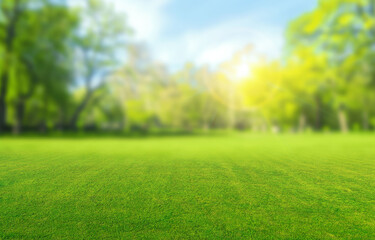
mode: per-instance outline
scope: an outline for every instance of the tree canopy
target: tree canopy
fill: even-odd
[[[66,1],[46,0],[1,0],[0,8],[0,132],[44,131],[138,131],[142,132],[171,130],[184,131],[219,129],[231,129],[261,131],[285,131],[302,132],[311,130],[320,131],[339,130],[343,132],[375,129],[375,71],[372,66],[375,62],[375,2],[371,0],[320,0],[316,8],[292,21],[286,31],[285,55],[279,59],[267,59],[261,56],[256,56],[251,45],[236,53],[231,60],[215,68],[188,63],[177,71],[171,72],[163,64],[154,61],[145,44],[131,40],[132,31],[124,16],[118,14],[106,1],[88,0],[81,6],[68,5]],[[237,80],[236,70],[245,65],[249,73]],[[250,56],[257,61],[246,61]]]

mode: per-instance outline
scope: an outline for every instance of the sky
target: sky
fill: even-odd
[[[187,62],[191,62],[197,65],[217,66],[221,63],[230,60],[233,54],[252,43],[256,53],[265,56],[269,59],[274,59],[281,56],[284,43],[284,32],[289,22],[302,14],[311,10],[316,6],[317,0],[222,0],[106,0],[112,2],[115,6],[117,11],[126,14],[128,23],[135,31],[134,40],[146,44],[154,60],[166,64],[172,71],[180,68]]]

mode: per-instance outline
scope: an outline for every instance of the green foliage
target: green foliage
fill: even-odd
[[[3,0],[0,4],[0,108],[0,131],[11,128],[18,134],[23,128],[40,129],[55,129],[125,130],[176,129],[186,131],[221,128],[261,131],[296,131],[305,132],[307,128],[319,131],[326,129],[347,131],[355,125],[363,130],[374,130],[371,120],[375,114],[375,71],[372,67],[375,63],[375,5],[372,0],[321,0],[316,8],[291,22],[286,32],[286,52],[285,57],[271,62],[261,58],[255,63],[250,59],[254,53],[251,45],[234,54],[232,59],[213,69],[188,63],[178,71],[171,73],[161,64],[153,61],[144,45],[129,41],[132,33],[124,17],[115,12],[112,6],[101,0],[84,1],[79,7],[54,0]],[[236,77],[238,68],[242,69],[248,63],[249,76]],[[6,123],[1,121],[6,116]]]
[[[362,129],[368,129],[369,115],[373,114],[373,110],[368,107],[372,102],[374,90],[373,84],[374,78],[369,66],[373,63],[374,55],[374,38],[373,34],[375,14],[373,1],[349,0],[347,1],[320,1],[318,7],[313,11],[302,16],[291,23],[288,32],[288,45],[289,59],[300,59],[297,65],[286,66],[286,70],[300,68],[302,73],[296,81],[302,82],[304,96],[319,96],[319,109],[331,109],[335,112],[322,112],[326,117],[320,121],[329,122],[336,113],[342,131],[348,130],[348,121],[352,121],[345,118],[343,112],[359,112],[363,117],[362,121]],[[307,55],[301,55],[304,51]]]

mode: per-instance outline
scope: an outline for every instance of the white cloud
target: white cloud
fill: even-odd
[[[163,26],[165,24],[166,20],[164,12],[164,8],[170,0],[114,0],[113,2],[117,10],[121,12],[125,12],[127,16],[129,26],[134,29],[135,33],[135,39],[139,41],[145,41],[149,42],[158,39]]]
[[[111,0],[118,12],[124,12],[127,17],[129,26],[134,29],[135,33],[134,39],[145,43],[149,45],[154,59],[167,64],[172,70],[176,70],[186,62],[190,61],[200,65],[205,64],[216,66],[225,61],[230,60],[234,53],[240,50],[249,44],[253,44],[257,53],[266,55],[270,58],[280,57],[283,43],[283,26],[278,26],[268,25],[264,23],[268,16],[263,14],[274,14],[269,11],[256,11],[259,13],[253,13],[201,29],[196,29],[188,31],[176,36],[164,36],[163,31],[167,24],[173,23],[173,19],[168,19],[168,15],[165,9],[168,3],[175,0]]]
[[[208,64],[215,67],[219,64],[232,58],[233,54],[250,44],[254,45],[255,53],[265,55],[270,58],[278,58],[281,54],[283,43],[283,29],[280,27],[261,25],[257,17],[245,17],[234,19],[230,21],[203,29],[187,32],[180,36],[156,44],[154,48],[157,60],[158,58],[175,68],[182,65],[186,61],[191,61],[200,64]]]

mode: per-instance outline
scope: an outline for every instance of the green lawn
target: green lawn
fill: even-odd
[[[43,138],[28,139],[0,138],[0,239],[219,239],[375,239],[375,135],[330,135],[286,136],[234,135],[218,137],[174,137],[139,139],[104,138],[92,139],[53,139]]]

